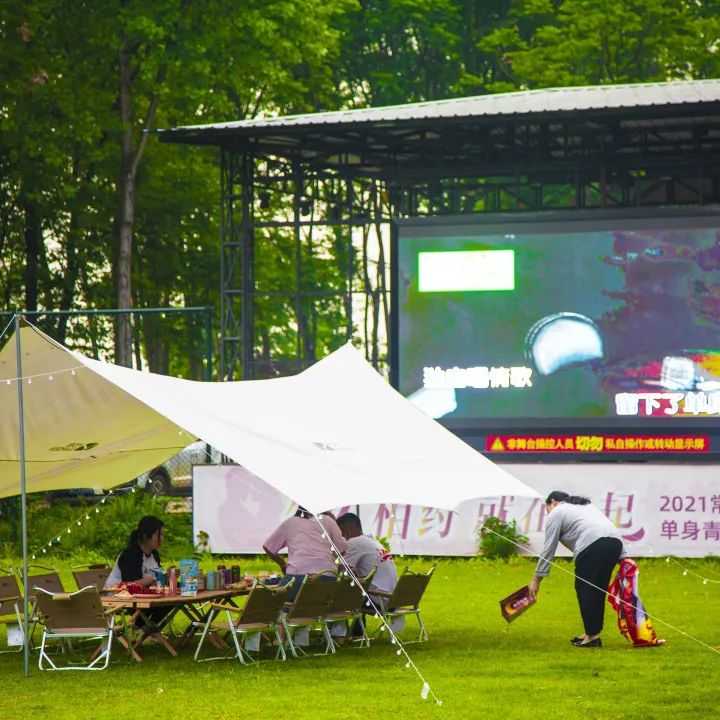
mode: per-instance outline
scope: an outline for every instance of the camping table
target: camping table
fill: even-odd
[[[173,656],[177,656],[177,650],[186,645],[206,619],[209,611],[204,611],[203,605],[208,602],[223,602],[234,606],[233,597],[241,595],[247,595],[249,590],[228,589],[222,590],[199,591],[196,596],[168,595],[159,595],[155,597],[144,595],[125,597],[119,597],[111,594],[103,596],[102,603],[106,609],[119,611],[124,610],[130,611],[129,623],[134,623],[137,618],[142,618],[146,624],[156,627],[159,632],[179,613],[183,614],[191,621],[175,645],[160,633],[153,636]],[[130,643],[120,634],[118,639],[129,651],[137,662],[143,661],[137,650],[147,638],[146,634]],[[158,622],[151,622],[145,612],[157,608],[169,608],[169,612]],[[219,645],[220,639],[214,640]]]

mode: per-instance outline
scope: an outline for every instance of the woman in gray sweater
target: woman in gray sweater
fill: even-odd
[[[529,584],[530,591],[533,596],[537,594],[541,580],[547,576],[559,542],[573,552],[575,563],[575,587],[585,632],[570,641],[578,647],[601,647],[600,633],[603,627],[605,598],[613,568],[625,554],[620,533],[608,518],[585,498],[573,496],[561,491],[552,491],[546,500],[547,519],[545,533],[545,543],[536,568],[535,574]]]

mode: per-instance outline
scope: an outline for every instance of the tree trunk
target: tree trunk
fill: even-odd
[[[66,244],[66,251],[67,263],[63,279],[60,310],[71,310],[75,294],[75,288],[79,273],[78,250],[78,240],[80,232],[76,211],[72,211],[70,218],[69,227]],[[66,338],[69,315],[61,315],[58,320],[57,330],[55,338],[59,343],[64,344]]]
[[[39,282],[44,256],[44,250],[41,223],[37,206],[33,200],[25,196],[22,201],[24,212],[24,232],[26,261],[24,271],[25,297],[25,309],[31,311],[38,310]]]
[[[132,157],[128,158],[126,154],[125,139],[123,137],[123,155],[122,159],[123,173],[121,180],[121,189],[119,219],[118,248],[116,263],[116,277],[117,305],[118,309],[130,309],[132,305],[131,285],[132,249],[134,216],[135,180],[134,174],[128,169],[127,162],[132,161]],[[115,362],[120,365],[132,367],[132,338],[131,317],[128,313],[117,315],[115,327]],[[130,134],[127,130],[123,135]]]
[[[118,309],[129,310],[132,306],[132,295],[131,280],[136,181],[138,168],[147,143],[148,134],[141,132],[136,147],[134,142],[135,130],[135,117],[133,108],[132,85],[138,69],[131,66],[133,55],[139,51],[138,47],[125,41],[119,53],[120,90],[119,103],[122,123],[121,150],[120,203],[118,221],[118,240],[115,273]],[[130,313],[118,315],[115,326],[115,363],[129,367],[132,365],[132,330]],[[158,104],[157,91],[150,99],[142,128],[147,131],[154,125]],[[156,87],[161,87],[165,74],[164,64],[157,72]]]
[[[121,138],[121,157],[120,202],[118,218],[118,239],[115,271],[115,275],[118,309],[124,310],[132,308],[131,282],[135,187],[135,167],[133,147],[133,129],[132,84],[130,61],[132,50],[125,44],[119,54],[120,88],[120,110],[123,127]],[[129,313],[117,315],[115,325],[115,363],[127,367],[132,367],[132,331]]]

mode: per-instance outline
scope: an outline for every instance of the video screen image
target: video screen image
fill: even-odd
[[[683,418],[720,418],[720,218],[673,218],[583,223],[505,223],[490,230],[469,224],[426,227],[399,225],[397,236],[397,378],[400,391],[433,417],[464,419],[633,419],[651,424]]]

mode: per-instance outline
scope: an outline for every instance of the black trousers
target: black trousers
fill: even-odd
[[[575,588],[586,635],[598,635],[603,628],[606,593],[614,567],[618,563],[622,549],[622,542],[615,538],[606,537],[597,540],[579,554],[575,561]]]

